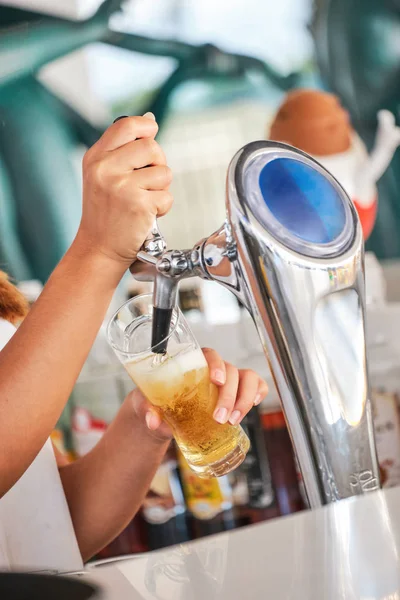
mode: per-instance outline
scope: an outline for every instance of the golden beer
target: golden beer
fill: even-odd
[[[235,426],[228,424],[221,425],[214,420],[213,415],[218,400],[218,389],[210,380],[208,366],[201,350],[197,348],[182,349],[175,355],[157,355],[150,353],[146,356],[123,364],[133,380],[147,398],[157,409],[164,420],[168,423],[181,450],[192,469],[200,476],[206,477],[223,475],[235,468],[243,461],[250,444],[247,436],[239,425]]]

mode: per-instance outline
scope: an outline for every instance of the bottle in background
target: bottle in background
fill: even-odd
[[[400,485],[400,429],[399,406],[399,398],[397,394],[392,391],[387,391],[384,387],[372,389],[371,396],[377,451],[380,469],[381,481],[383,487],[393,487]]]
[[[282,410],[278,407],[274,410],[270,410],[261,414],[262,423],[267,452],[269,458],[272,480],[275,496],[275,502],[279,515],[286,515],[294,513],[304,509],[307,505],[307,500],[302,495],[300,488],[301,484],[296,467],[295,457],[291,441]]]
[[[246,417],[243,422],[243,427],[247,433],[251,443],[251,447],[243,463],[243,469],[246,475],[249,496],[248,505],[250,508],[263,509],[272,505],[274,501],[274,493],[269,462],[261,419],[260,411],[258,407],[254,407]]]
[[[243,421],[242,425],[250,440],[251,446],[245,460],[238,470],[244,474],[247,490],[247,502],[242,508],[241,513],[246,516],[249,522],[253,523],[266,520],[273,517],[278,516],[274,502],[274,492],[269,461],[259,407],[254,407]]]
[[[164,460],[157,471],[142,507],[141,513],[146,525],[148,546],[150,550],[155,550],[189,541],[190,537],[187,523],[185,502],[177,469],[177,464],[172,446]]]
[[[190,468],[181,452],[177,449],[179,472],[187,508],[190,514],[192,535],[194,539],[236,528],[237,523],[233,507],[233,495],[229,480],[229,476],[225,476],[218,478],[199,478]]]
[[[400,418],[399,414],[400,382],[400,367],[398,358],[399,354],[395,344],[392,339],[392,333],[390,326],[386,330],[382,322],[378,334],[374,339],[370,339],[367,348],[369,364],[369,376],[376,445],[381,477],[382,487],[392,487],[400,484]],[[385,311],[383,308],[380,314],[384,315]]]

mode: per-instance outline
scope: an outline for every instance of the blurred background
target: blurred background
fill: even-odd
[[[397,327],[399,309],[398,260],[400,256],[400,138],[397,126],[400,97],[400,3],[396,0],[228,0],[157,0],[9,0],[0,2],[0,267],[11,275],[33,304],[55,265],[71,243],[79,223],[81,207],[81,160],[85,151],[117,116],[154,112],[160,125],[159,138],[173,172],[174,209],[159,224],[170,248],[187,248],[219,227],[224,219],[225,176],[229,162],[238,149],[249,141],[270,138],[288,142],[312,154],[334,173],[357,205],[366,237],[369,345],[378,447],[385,485],[400,484],[400,428],[397,397],[400,383]],[[181,287],[180,304],[201,344],[214,347],[230,362],[255,369],[268,380],[272,389],[258,411],[254,411],[246,424],[254,446],[243,469],[223,481],[201,482],[188,472],[173,446],[154,482],[142,511],[124,533],[100,556],[141,552],[305,509],[301,483],[278,399],[253,324],[233,296],[213,284],[196,281]],[[108,348],[102,328],[53,439],[72,460],[90,450],[104,432],[132,384]],[[109,313],[124,300],[146,289],[127,276],[115,297]]]

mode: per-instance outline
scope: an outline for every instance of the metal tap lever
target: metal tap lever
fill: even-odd
[[[155,219],[152,227],[142,247],[142,251],[150,255],[155,257],[159,256],[164,253],[167,247],[166,242],[161,233],[159,229],[157,219]]]

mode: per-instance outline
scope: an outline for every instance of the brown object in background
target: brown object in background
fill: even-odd
[[[146,552],[149,550],[147,536],[147,525],[144,521],[140,513],[135,516],[135,517],[120,535],[100,552],[99,552],[95,558],[96,560]]]
[[[382,487],[384,486],[388,478],[387,471],[388,470],[384,469],[381,465],[379,465],[379,469],[381,482]]]
[[[178,291],[179,299],[179,305],[181,310],[184,314],[194,310],[203,313],[204,311],[203,303],[202,299],[201,290],[198,284],[194,284],[190,284],[192,285],[180,286]]]
[[[306,509],[300,491],[293,449],[290,437],[288,432],[283,413],[279,411],[262,415],[262,420],[273,485],[275,494],[276,506],[280,515],[287,515]]]
[[[339,100],[335,95],[318,90],[308,89],[299,89],[288,93],[283,103],[280,107],[267,134],[267,138],[287,143],[315,156],[326,156],[344,152],[351,147],[352,128],[348,112],[342,107]]]
[[[15,325],[22,321],[29,309],[28,303],[23,295],[9,280],[7,274],[0,270],[0,318],[5,320]]]
[[[210,519],[197,519],[192,515],[188,515],[188,519],[191,535],[191,539],[196,540],[210,535],[214,535],[228,531],[234,530],[240,526],[249,524],[249,521],[247,521],[233,509],[226,510],[222,512]]]

